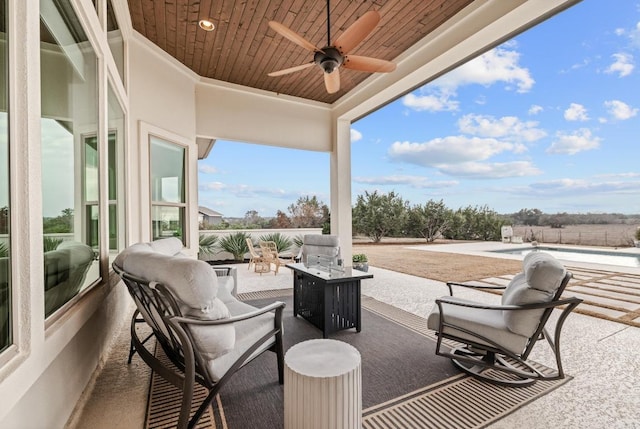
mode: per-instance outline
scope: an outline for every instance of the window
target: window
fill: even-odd
[[[98,174],[100,155],[96,139],[98,134],[97,59],[95,53],[68,0],[41,0],[41,105],[42,189],[44,248],[45,315],[48,317],[88,286],[99,280],[99,267],[96,255],[99,243]]]
[[[155,239],[173,236],[179,237],[186,245],[184,236],[186,203],[185,194],[185,147],[165,141],[154,136],[150,136],[151,197],[151,212],[152,238]]]
[[[9,170],[8,105],[7,82],[7,33],[6,28],[7,6],[5,0],[0,0],[0,352],[12,343],[11,309],[12,295],[11,297],[10,252]]]
[[[115,258],[118,252],[125,247],[125,242],[124,227],[125,223],[124,196],[124,175],[125,123],[125,119],[124,112],[110,84],[108,90],[108,124],[109,128],[108,141],[108,200],[109,208],[108,212],[109,224],[109,242],[110,258]]]

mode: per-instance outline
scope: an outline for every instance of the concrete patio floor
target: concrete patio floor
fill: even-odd
[[[494,428],[524,427],[529,428],[636,428],[640,419],[640,360],[637,355],[640,348],[640,328],[581,314],[572,313],[565,323],[561,340],[562,356],[566,374],[573,379],[546,395],[523,407],[490,426]],[[127,367],[122,350],[114,350],[103,371],[98,375],[73,419],[67,428],[142,428],[147,397],[148,372],[142,362],[133,368]],[[428,315],[436,298],[447,294],[447,287],[441,282],[371,267],[374,278],[362,281],[363,294],[424,317]],[[292,273],[283,268],[277,276],[272,273],[259,274],[247,269],[247,264],[239,264],[238,269],[238,293],[275,289],[292,288]],[[542,341],[534,349],[531,359],[549,366],[554,366],[553,357]],[[455,295],[488,303],[496,303],[500,299],[495,295],[482,292],[462,290]],[[484,251],[472,246],[456,245],[431,246],[439,251],[462,253]],[[128,321],[124,321],[120,347],[127,347]],[[640,274],[640,269],[623,269],[625,273]],[[613,269],[617,271],[620,267],[597,267]]]

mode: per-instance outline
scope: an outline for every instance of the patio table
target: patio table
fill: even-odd
[[[350,267],[346,267],[339,270],[325,270],[317,266],[307,266],[302,263],[294,263],[285,265],[294,271],[293,282],[293,311],[294,317],[301,316],[323,331],[323,338],[327,338],[331,332],[355,327],[357,332],[361,332],[361,279],[373,278],[373,275]]]

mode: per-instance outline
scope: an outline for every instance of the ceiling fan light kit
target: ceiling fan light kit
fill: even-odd
[[[275,21],[270,21],[269,26],[279,34],[302,47],[314,53],[313,61],[308,63],[269,73],[271,77],[280,76],[299,71],[315,65],[319,66],[323,70],[325,86],[329,94],[337,92],[340,88],[339,67],[343,67],[354,70],[374,73],[375,72],[388,73],[394,71],[396,67],[395,63],[380,59],[361,56],[349,55],[349,52],[365,39],[380,21],[380,14],[376,11],[367,12],[359,18],[336,39],[332,45],[330,30],[330,0],[327,0],[327,46],[320,49],[287,27]]]
[[[322,68],[325,73],[332,73],[335,69],[339,67],[343,64],[344,58],[336,48],[332,47],[325,47],[321,51],[317,51],[314,56],[314,62]]]

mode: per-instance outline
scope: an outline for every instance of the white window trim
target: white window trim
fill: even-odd
[[[185,210],[184,229],[183,234],[186,248],[190,248],[194,242],[191,236],[192,218],[194,203],[197,207],[197,179],[192,159],[194,152],[197,157],[197,150],[194,149],[195,138],[191,139],[139,120],[139,133],[140,187],[140,223],[139,227],[140,241],[151,241],[152,237],[151,212],[152,207],[150,174],[151,170],[150,149],[150,140],[152,136],[185,148],[184,184],[185,200],[184,204]],[[167,202],[167,206],[172,205]]]

